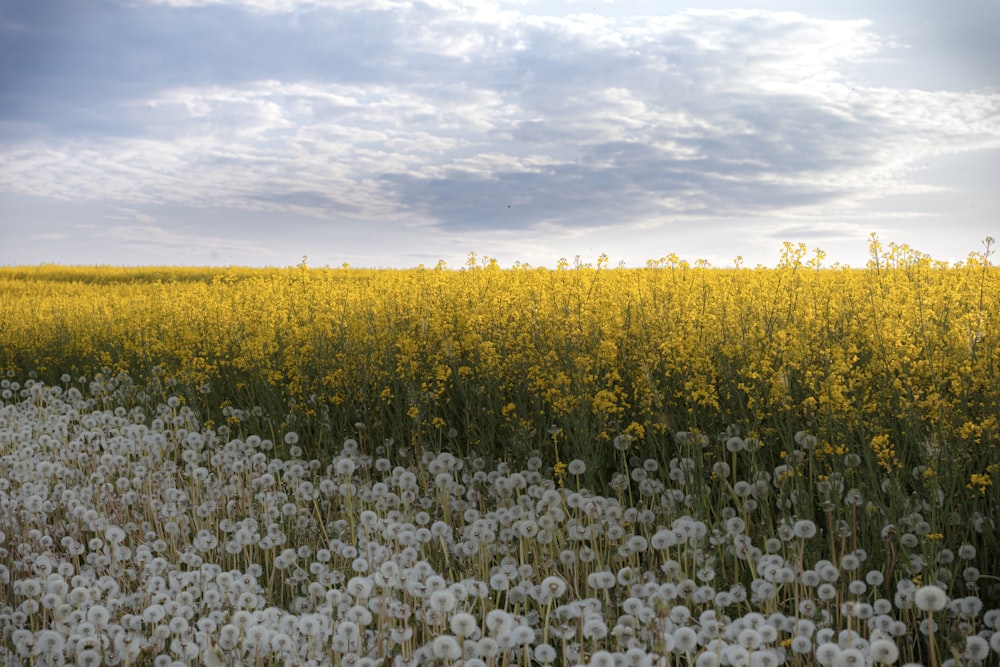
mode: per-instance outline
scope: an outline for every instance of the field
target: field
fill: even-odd
[[[14,665],[678,665],[997,665],[1000,650],[1000,270],[990,264],[991,243],[955,265],[873,238],[867,268],[825,267],[822,253],[787,243],[777,268],[716,268],[667,256],[638,269],[564,261],[552,271],[470,256],[467,266],[387,270],[339,268],[227,269],[42,266],[0,269],[0,663]]]

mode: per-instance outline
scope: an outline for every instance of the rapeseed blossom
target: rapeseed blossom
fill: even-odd
[[[941,470],[930,461],[916,461],[901,438],[908,432],[930,432],[924,458],[939,458],[944,451],[970,465],[961,482],[978,496],[988,496],[998,463],[977,461],[977,449],[988,448],[998,435],[995,365],[989,342],[997,337],[1000,275],[985,253],[971,254],[966,262],[946,266],[907,246],[871,240],[871,266],[854,270],[805,261],[804,249],[790,244],[775,269],[713,269],[664,256],[641,270],[582,265],[573,270],[501,269],[491,260],[453,272],[443,267],[383,272],[358,269],[77,269],[66,267],[0,269],[0,317],[10,325],[0,332],[0,368],[21,374],[40,373],[53,382],[84,376],[83,391],[98,397],[111,391],[119,371],[150,380],[151,394],[192,387],[184,396],[168,396],[172,420],[195,407],[220,428],[237,429],[269,419],[284,421],[278,443],[295,448],[306,432],[353,434],[368,443],[425,441],[469,451],[518,451],[524,455],[545,440],[544,463],[588,459],[591,476],[602,474],[618,453],[662,445],[690,419],[712,429],[720,414],[744,414],[756,429],[725,429],[727,452],[741,458],[787,423],[779,451],[808,453],[826,469],[836,456],[851,454],[889,479],[902,469]],[[867,426],[854,443],[840,442],[855,415]],[[810,457],[784,464],[783,476],[794,480]],[[598,461],[589,447],[602,443]],[[820,424],[820,434],[801,427]]]

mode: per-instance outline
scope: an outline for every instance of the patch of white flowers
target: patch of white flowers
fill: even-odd
[[[348,665],[352,667],[430,665],[748,666],[898,664],[902,646],[947,624],[953,642],[946,658],[954,665],[986,665],[1000,653],[1000,609],[986,609],[978,596],[949,597],[947,582],[919,587],[907,576],[890,583],[879,569],[865,572],[862,548],[844,554],[837,560],[802,561],[803,544],[822,537],[813,522],[804,519],[781,525],[777,535],[759,534],[746,514],[722,507],[717,517],[690,517],[683,484],[692,466],[680,459],[661,469],[654,461],[640,462],[632,472],[633,489],[614,498],[561,487],[542,473],[539,459],[520,471],[426,451],[405,468],[349,439],[328,461],[276,457],[270,440],[208,429],[175,397],[148,413],[109,404],[100,386],[89,397],[77,390],[4,380],[0,419],[0,663],[6,665]],[[768,482],[756,479],[733,484],[733,494],[747,512],[769,492]],[[733,435],[724,444],[734,454],[747,445]],[[283,435],[290,452],[299,453],[297,434]],[[958,559],[974,558],[973,545],[962,545]],[[574,460],[569,473],[582,474],[586,464]]]

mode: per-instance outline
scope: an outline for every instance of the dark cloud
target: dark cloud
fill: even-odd
[[[279,191],[250,196],[251,199],[264,202],[308,209],[315,209],[330,212],[342,207],[340,203],[324,193],[312,191],[290,191],[286,192]],[[346,207],[352,210],[354,207]]]
[[[701,110],[697,104],[686,109],[705,125],[700,129],[659,125],[655,115],[647,124],[631,127],[632,140],[593,142],[593,126],[579,117],[516,124],[510,134],[529,151],[541,151],[555,143],[571,147],[576,159],[552,164],[540,170],[526,164],[524,172],[504,171],[481,176],[458,169],[432,179],[412,174],[392,174],[386,180],[395,199],[452,229],[531,225],[534,220],[576,227],[606,225],[610,215],[628,217],[760,214],[819,204],[854,194],[856,183],[834,183],[824,177],[845,170],[862,169],[877,162],[878,141],[885,126],[842,117],[801,96],[776,95],[755,97],[731,96],[728,105],[715,98]],[[670,146],[683,149],[681,158]],[[585,119],[593,109],[581,113]]]
[[[495,228],[522,229],[545,223],[570,228],[606,226],[614,220],[645,219],[659,215],[665,218],[763,214],[783,209],[817,204],[845,194],[841,190],[820,184],[776,182],[764,171],[757,179],[738,167],[716,159],[684,161],[668,158],[646,145],[634,143],[616,143],[593,146],[580,163],[554,165],[540,171],[496,172],[487,177],[457,171],[445,177],[427,178],[404,173],[386,176],[387,188],[400,204],[438,222],[445,229],[459,231]]]

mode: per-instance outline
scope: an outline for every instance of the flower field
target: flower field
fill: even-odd
[[[556,270],[507,267],[471,255],[467,266],[388,270],[333,268],[235,269],[48,267],[0,269],[0,665],[699,665],[1000,665],[1000,270],[990,265],[990,244],[958,265],[938,262],[904,245],[883,246],[873,237],[867,268],[823,267],[823,255],[789,243],[777,268],[714,268],[666,256],[639,270],[563,261]]]

